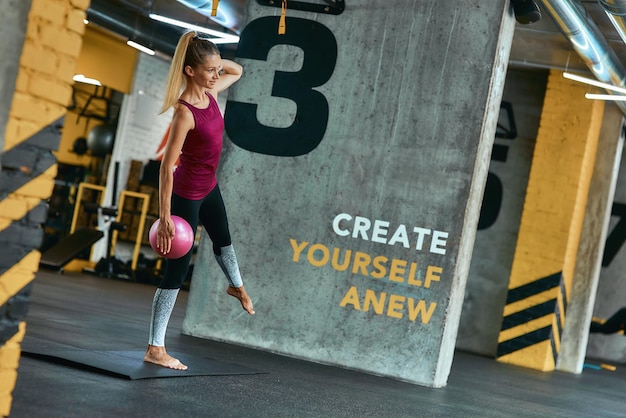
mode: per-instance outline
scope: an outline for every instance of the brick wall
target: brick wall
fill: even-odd
[[[0,383],[0,415],[6,416],[10,414],[11,396],[17,377],[20,348],[25,329],[24,319],[27,312],[30,291],[40,259],[39,249],[43,236],[41,225],[46,220],[47,212],[46,200],[50,197],[56,174],[56,161],[51,151],[57,149],[66,108],[71,98],[71,88],[75,62],[81,48],[85,11],[89,5],[89,0],[32,0],[30,7],[14,90],[0,99],[9,101],[9,112],[0,147],[2,151],[2,169],[0,173],[0,245],[3,249],[3,256],[0,262]],[[18,21],[11,25],[11,31],[25,31]]]

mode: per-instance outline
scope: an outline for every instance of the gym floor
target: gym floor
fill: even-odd
[[[626,417],[626,366],[619,365],[615,371],[586,368],[580,376],[559,372],[545,373],[499,363],[492,359],[461,352],[456,352],[447,387],[433,389],[334,367],[326,366],[256,350],[182,335],[181,328],[188,292],[182,291],[170,322],[168,337],[168,350],[213,358],[266,372],[252,375],[182,377],[129,380],[97,372],[42,360],[22,355],[13,396],[11,417],[367,417]],[[36,278],[31,299],[24,345],[36,341],[48,346],[63,345],[90,350],[144,350],[154,286],[72,273],[63,274],[41,271]]]

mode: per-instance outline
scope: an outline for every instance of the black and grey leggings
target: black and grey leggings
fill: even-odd
[[[220,190],[217,184],[214,189],[204,198],[199,200],[190,200],[174,194],[172,195],[171,214],[179,216],[187,220],[194,232],[200,222],[207,232],[213,244],[213,251],[215,255],[220,255],[221,248],[231,245],[231,239],[226,211]],[[178,259],[166,259],[164,277],[158,287],[164,289],[177,289],[181,287],[187,275],[192,255],[192,249],[186,255]]]

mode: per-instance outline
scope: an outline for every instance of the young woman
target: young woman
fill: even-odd
[[[179,41],[169,70],[168,83],[162,113],[174,106],[174,112],[169,135],[161,163],[159,183],[160,222],[157,234],[157,247],[165,253],[169,253],[175,229],[171,216],[176,215],[188,221],[194,231],[200,222],[206,230],[213,244],[213,251],[217,262],[228,280],[227,293],[238,299],[245,311],[254,315],[253,303],[244,288],[231,240],[226,212],[216,177],[216,173],[222,148],[223,119],[218,107],[217,96],[241,77],[242,67],[234,62],[221,58],[219,51],[213,43],[191,31],[183,34]],[[157,289],[153,301],[148,346],[144,361],[174,369],[187,370],[186,366],[165,351],[165,333],[177,296],[188,271],[191,255],[191,251],[179,259],[166,259],[164,277]],[[178,167],[173,168],[178,159]]]

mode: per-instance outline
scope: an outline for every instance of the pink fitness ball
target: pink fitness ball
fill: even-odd
[[[187,221],[179,216],[173,215],[171,218],[175,226],[175,235],[171,243],[171,248],[169,253],[165,254],[159,249],[157,247],[157,231],[160,220],[159,218],[154,222],[149,231],[149,241],[152,248],[159,256],[169,259],[174,259],[181,258],[189,252],[193,245],[195,238],[195,234]]]

